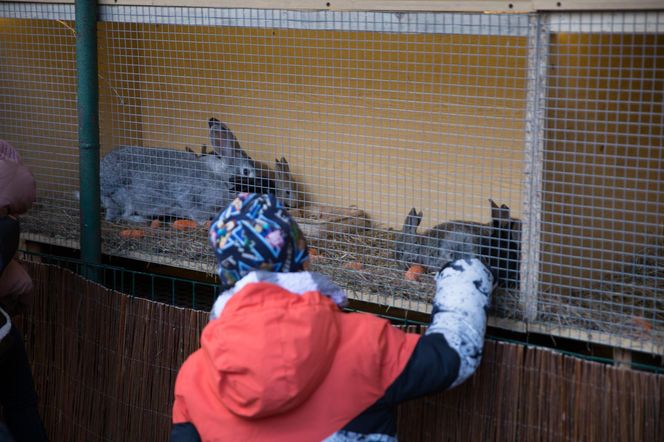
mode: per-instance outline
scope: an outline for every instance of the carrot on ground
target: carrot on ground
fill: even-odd
[[[125,238],[131,238],[136,239],[141,238],[145,236],[145,232],[141,229],[124,229],[119,232],[120,237]]]
[[[172,227],[177,230],[189,230],[194,229],[197,227],[197,223],[195,221],[186,219],[180,219],[182,220],[177,220],[172,223]]]
[[[424,268],[422,266],[418,265],[413,265],[406,271],[405,276],[404,276],[406,280],[413,281],[417,281],[424,272]]]
[[[358,271],[363,269],[363,267],[362,263],[355,261],[350,261],[352,262],[348,262],[343,265],[343,268],[348,269],[354,270],[358,270]]]

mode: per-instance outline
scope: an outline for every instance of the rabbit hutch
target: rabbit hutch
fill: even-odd
[[[0,1],[0,137],[14,144],[38,180],[36,205],[20,221],[25,242],[75,250],[82,248],[81,201],[93,191],[101,194],[99,247],[105,258],[145,263],[145,270],[170,268],[211,280],[216,262],[208,243],[205,219],[191,221],[194,201],[201,204],[203,190],[222,180],[224,196],[206,206],[208,219],[232,199],[233,192],[267,188],[286,200],[310,244],[312,269],[326,274],[360,303],[417,314],[428,314],[442,246],[454,253],[480,255],[487,244],[501,282],[494,295],[488,326],[515,333],[536,333],[660,357],[664,352],[664,5],[661,1],[610,2],[592,1],[333,1],[98,1],[95,77],[99,127],[100,189],[81,179],[77,93],[77,33],[74,1]],[[167,294],[163,302],[206,310],[213,302],[215,290]],[[134,181],[121,191],[132,201],[112,199],[107,177],[123,174]],[[222,160],[224,178],[199,171]],[[220,152],[230,145],[242,165]],[[109,216],[113,203],[119,216]],[[170,211],[177,199],[179,212]]]

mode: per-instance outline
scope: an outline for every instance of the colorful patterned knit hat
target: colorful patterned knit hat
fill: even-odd
[[[290,216],[283,205],[272,195],[264,195],[241,193],[230,205],[213,219],[209,232],[209,240],[216,255],[218,263],[217,270],[223,290],[231,287],[244,276],[253,271],[258,270],[277,272],[293,272],[303,270],[308,259],[308,248],[304,237],[296,222]]]

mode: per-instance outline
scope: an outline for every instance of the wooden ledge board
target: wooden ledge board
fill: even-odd
[[[664,0],[658,0],[525,0],[473,0],[469,1],[449,0],[319,0],[285,0],[279,1],[257,0],[130,0],[99,0],[99,4],[106,5],[165,6],[188,7],[250,8],[267,9],[328,10],[387,11],[454,11],[477,12],[519,12],[552,11],[645,10],[664,9]],[[71,4],[75,0],[12,0],[13,2],[34,3],[48,3]]]

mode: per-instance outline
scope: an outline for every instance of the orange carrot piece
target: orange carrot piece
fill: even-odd
[[[172,223],[172,227],[177,230],[189,230],[194,229],[197,227],[197,223],[195,221],[182,219],[183,220],[177,220]]]
[[[352,270],[356,270],[358,271],[363,269],[363,267],[362,263],[355,261],[350,261],[352,262],[348,262],[343,265],[343,268]]]
[[[120,237],[124,238],[128,238],[137,239],[142,238],[145,236],[145,232],[141,229],[124,229],[119,232]]]
[[[405,276],[404,276],[406,280],[413,281],[417,281],[419,280],[421,275],[424,274],[424,269],[422,266],[418,265],[413,265],[406,271]]]

